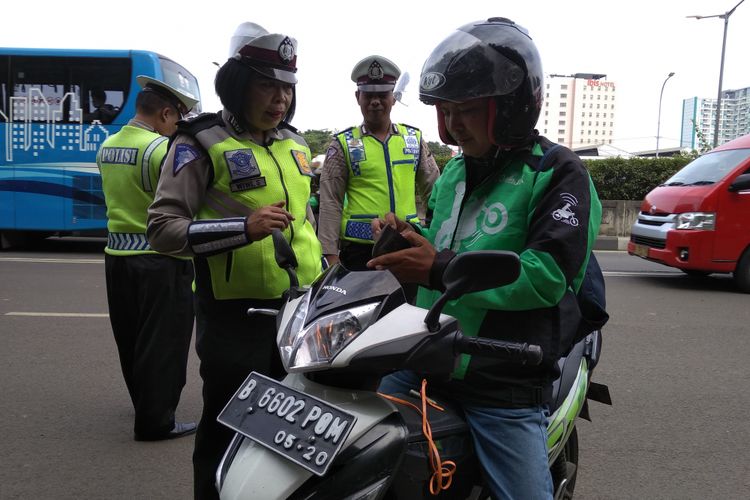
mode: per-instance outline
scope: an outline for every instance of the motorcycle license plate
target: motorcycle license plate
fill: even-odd
[[[251,439],[319,476],[324,475],[343,445],[356,420],[355,416],[317,398],[291,388],[253,371],[225,407],[217,418],[219,422]]]
[[[636,244],[634,244],[633,253],[636,255],[641,257],[646,258],[648,257],[648,253],[649,247],[644,245]]]

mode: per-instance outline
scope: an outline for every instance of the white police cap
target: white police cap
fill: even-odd
[[[359,91],[370,92],[383,92],[392,91],[401,73],[397,65],[385,57],[377,55],[373,55],[365,58],[360,61],[355,65],[351,75],[352,81],[356,83]]]

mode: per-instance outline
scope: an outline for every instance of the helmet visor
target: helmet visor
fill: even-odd
[[[494,47],[469,33],[460,30],[455,32],[437,46],[424,64],[420,80],[420,100],[428,104],[433,104],[437,101],[463,102],[471,99],[509,94],[518,88],[524,81],[526,75],[523,67],[504,55]]]

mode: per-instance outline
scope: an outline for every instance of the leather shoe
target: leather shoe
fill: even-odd
[[[173,439],[193,434],[197,431],[197,425],[193,422],[175,422],[173,429],[165,434],[153,436],[144,436],[135,434],[134,441],[157,441]]]

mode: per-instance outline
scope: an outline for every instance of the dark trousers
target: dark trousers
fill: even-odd
[[[192,289],[193,270],[192,262],[154,254],[119,256],[105,254],[105,269],[110,320],[119,355],[122,372],[135,410],[134,433],[143,438],[157,437],[172,430],[175,422],[175,413],[186,378],[186,368],[194,321]]]
[[[199,298],[196,302],[196,349],[201,362],[200,372],[203,382],[203,412],[197,431],[193,456],[194,474],[194,497],[199,500],[219,499],[214,478],[220,461],[235,432],[216,421],[218,415],[252,370],[279,379],[285,374],[276,345],[276,317],[261,315],[247,316],[247,307],[272,308],[276,309],[281,305],[281,300],[265,301],[235,300],[205,302]]]

